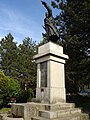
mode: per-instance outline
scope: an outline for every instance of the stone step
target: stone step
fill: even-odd
[[[85,114],[81,114],[80,113],[76,114],[70,115],[65,115],[61,117],[57,118],[50,118],[52,119],[40,117],[34,117],[30,119],[33,120],[89,120],[89,115]]]
[[[65,110],[61,109],[63,110],[53,111],[47,111],[43,110],[39,111],[39,115],[40,117],[49,118],[59,118],[61,116],[71,114],[81,113],[81,109],[79,108],[72,108],[68,109],[63,109]]]
[[[8,115],[6,114],[0,114],[0,120],[25,120],[22,118],[18,118],[8,117]]]
[[[25,120],[22,118],[12,118],[6,117],[1,120]]]
[[[53,111],[58,110],[69,108],[74,108],[75,106],[75,104],[73,103],[59,103],[55,104],[46,104],[45,106],[45,110],[49,111]]]

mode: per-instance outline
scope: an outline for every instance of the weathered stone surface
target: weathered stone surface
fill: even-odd
[[[86,114],[82,114],[78,113],[80,114],[69,115],[65,115],[61,117],[57,118],[52,118],[50,119],[51,118],[38,117],[34,117],[30,120],[89,120],[89,116]]]
[[[39,111],[39,109],[43,109],[43,106],[39,105],[40,104],[31,103],[27,103],[25,104],[13,104],[12,107],[12,111],[11,111],[13,115],[17,117],[17,116],[21,116],[22,117],[26,120],[30,120],[32,116],[37,116]]]
[[[51,42],[47,42],[49,43],[43,45],[38,48],[38,54],[34,56],[34,58],[37,64],[37,81],[36,96],[36,100],[40,102],[52,104],[60,102],[66,102],[66,98],[65,81],[65,70],[64,68],[65,60],[68,59],[68,56],[63,53],[63,47],[55,44]],[[42,69],[42,64],[45,64],[43,63],[47,63],[47,67],[43,66],[46,67]],[[44,84],[44,85],[42,84],[43,82]]]
[[[12,115],[15,117],[21,117],[25,120],[87,120],[89,119],[87,114],[82,114],[81,109],[77,108],[74,107],[76,106],[72,103],[66,103],[66,99],[65,80],[65,72],[64,68],[65,60],[68,59],[68,56],[64,54],[63,53],[63,48],[60,46],[50,42],[46,44],[39,47],[38,50],[38,54],[33,57],[35,58],[37,65],[37,79],[36,98],[36,102],[38,103],[32,102],[24,104],[13,104],[12,107]],[[19,118],[16,119],[19,120]],[[44,76],[44,80],[43,78]],[[11,120],[13,120],[12,118]],[[34,100],[35,102],[35,99]]]
[[[17,106],[14,105],[14,106],[11,106],[14,107],[12,110],[14,110],[14,111],[12,111],[13,114],[15,116],[16,115],[17,116],[17,109],[16,108],[21,107],[21,109],[19,108],[20,111],[21,109],[23,110],[25,110],[21,112],[20,114],[18,113],[18,116],[20,116],[20,115],[23,116],[24,120],[38,120],[39,119],[39,120],[88,120],[88,115],[87,114],[82,114],[81,109],[78,108],[75,108],[75,104],[74,103],[57,103],[57,104],[44,104],[44,103],[34,103],[32,102],[32,103],[27,103],[25,104],[24,105],[22,104],[22,106],[21,106],[21,104],[19,105],[18,103]],[[22,109],[22,106],[24,106],[24,109]],[[25,113],[21,115],[21,113]],[[17,107],[17,106],[19,106]],[[15,107],[16,107],[16,108]],[[15,110],[16,110],[16,111]],[[73,118],[72,118],[73,117]]]
[[[73,108],[69,109],[65,109],[56,111],[44,111],[46,110],[42,111],[39,111],[39,116],[41,117],[48,118],[52,119],[50,118],[58,118],[64,116],[62,115],[67,115],[72,114],[81,113],[81,109],[77,108]]]
[[[62,105],[62,103],[52,104],[47,104],[39,103],[29,102],[31,103],[21,104],[12,104],[12,111],[11,109],[12,115],[16,116],[15,117],[19,116],[17,117],[22,117],[26,119],[26,120],[31,118],[33,116],[38,116],[39,115],[39,111],[42,110],[54,111],[57,110],[68,108],[73,108],[74,106],[73,102],[72,104],[67,103],[63,103]]]
[[[24,118],[14,118],[10,116],[9,118],[8,114],[0,114],[0,120],[24,120]]]

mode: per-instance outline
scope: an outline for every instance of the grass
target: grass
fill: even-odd
[[[1,110],[0,108],[0,113],[6,113],[12,109],[10,108],[2,108]]]

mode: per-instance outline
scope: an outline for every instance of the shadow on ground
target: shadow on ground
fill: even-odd
[[[90,116],[90,95],[89,97],[85,97],[74,94],[75,95],[67,95],[67,102],[71,103],[75,103],[76,107],[82,108],[82,111],[89,114],[89,118]]]

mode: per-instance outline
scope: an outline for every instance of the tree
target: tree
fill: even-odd
[[[17,97],[18,98],[21,93],[20,83],[21,82],[12,78],[8,78],[9,88],[9,97],[12,98],[13,96],[13,98]]]
[[[6,77],[2,71],[0,71],[0,109],[3,105],[3,98],[7,96],[9,92],[9,87],[8,82]]]
[[[5,75],[7,75],[14,78],[15,77],[17,73],[16,74],[17,70],[16,72],[16,67],[17,63],[16,62],[17,58],[17,54],[18,50],[16,43],[15,44],[14,39],[12,35],[11,34],[10,32],[6,37],[5,35],[5,39],[4,37],[0,42],[0,47],[1,45],[0,50],[1,59],[0,62],[0,69],[4,71]]]
[[[28,37],[23,40],[23,44],[20,44],[19,46],[19,50],[17,62],[18,66],[17,64],[17,69],[19,76],[18,77],[22,83],[24,86],[25,84],[27,88],[30,87],[35,87],[36,79],[36,65],[33,59],[33,57],[36,53],[36,45],[34,41]]]
[[[13,79],[6,76],[5,75],[1,70],[0,72],[0,107],[2,107],[6,105],[7,105],[8,101],[9,103],[10,98],[18,98],[21,93],[21,90],[19,81]]]
[[[60,10],[60,14],[56,16],[56,21],[58,22],[60,34],[61,34],[61,38],[66,55],[67,54],[68,54],[70,59],[67,61],[66,70],[67,71],[66,76],[66,80],[67,84],[69,82],[75,83],[74,84],[76,88],[75,90],[77,90],[78,86],[79,85],[87,83],[90,78],[89,72],[88,70],[90,69],[89,65],[90,59],[90,30],[89,32],[90,26],[90,17],[89,13],[90,9],[90,4],[89,0],[83,1],[85,0],[79,1],[81,0],[65,0],[67,1],[61,0],[63,1],[57,0],[53,0],[52,3],[53,7],[58,9]]]
[[[19,81],[22,89],[22,95],[20,95],[18,99],[18,103],[20,99],[19,98],[21,98],[27,93],[25,92],[29,93],[30,93],[30,91],[32,92],[31,90],[28,92],[29,87],[30,88],[35,92],[36,82],[36,65],[34,59],[33,61],[33,57],[36,53],[37,49],[37,47],[34,41],[28,37],[23,40],[23,43],[18,46],[17,45],[14,41],[14,39],[13,37],[10,33],[6,36],[0,41],[0,53],[1,57],[0,62],[0,69],[4,72],[6,76],[8,76],[10,81],[9,86],[10,84],[10,90],[12,86],[13,87],[13,91],[11,91],[9,90],[11,96],[15,96],[16,93],[14,91],[14,86],[12,85],[16,84],[12,82],[15,82],[11,79],[17,80]],[[26,101],[28,98],[25,100]],[[18,87],[17,85],[16,87]],[[16,88],[15,89],[16,91]]]
[[[13,37],[10,33],[6,36],[0,41],[0,47],[1,45],[0,50],[1,58],[0,65],[0,69],[4,71],[5,75],[9,75],[7,76],[23,81],[25,84],[26,82],[27,81],[35,81],[36,79],[36,65],[34,61],[33,62],[33,57],[36,53],[36,45],[34,41],[28,37],[23,40],[23,44],[20,44],[18,47],[17,44],[13,41],[14,39]]]

